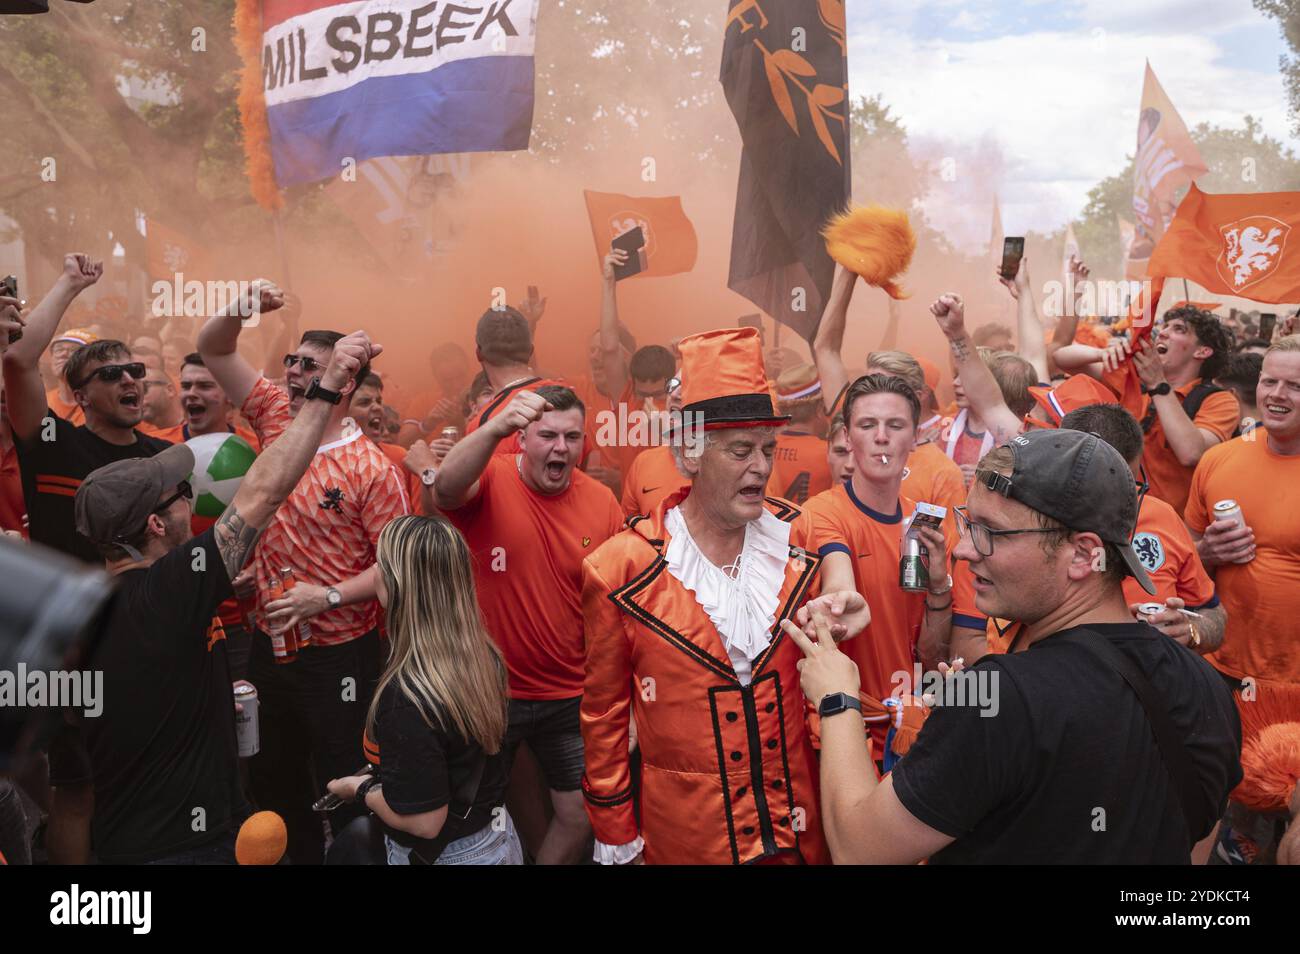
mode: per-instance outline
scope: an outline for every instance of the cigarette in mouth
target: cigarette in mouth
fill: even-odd
[[[883,455],[882,453],[881,457],[882,463],[886,465],[889,463],[889,459],[888,455]]]

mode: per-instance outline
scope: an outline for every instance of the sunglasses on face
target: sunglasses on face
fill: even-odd
[[[87,385],[91,380],[98,379],[106,383],[113,383],[119,381],[125,373],[135,380],[140,380],[144,378],[147,372],[143,362],[132,362],[124,364],[112,364],[101,366],[86,376],[76,388],[81,388]]]
[[[177,486],[177,492],[169,497],[155,508],[152,513],[156,514],[164,512],[168,509],[179,499],[184,498],[191,501],[193,497],[193,491],[189,481],[180,481]]]
[[[283,359],[283,364],[286,369],[291,369],[300,364],[304,373],[310,374],[325,367],[326,366],[309,357],[292,354],[286,354]]]

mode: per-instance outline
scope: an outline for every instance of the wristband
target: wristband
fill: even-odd
[[[928,600],[925,601],[925,606],[928,611],[935,612],[941,612],[950,608],[954,604],[950,595],[948,601],[940,606],[932,606]]]

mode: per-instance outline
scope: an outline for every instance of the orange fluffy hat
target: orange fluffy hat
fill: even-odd
[[[1286,812],[1300,780],[1300,685],[1257,680],[1254,687],[1254,698],[1248,700],[1234,693],[1241,721],[1243,743],[1240,761],[1244,779],[1231,794],[1231,798],[1250,809],[1261,812]]]
[[[837,215],[828,222],[822,231],[828,254],[837,262],[896,299],[908,297],[895,281],[909,266],[915,250],[916,240],[906,212],[875,205],[853,208]]]
[[[757,329],[749,327],[716,330],[688,336],[679,341],[682,384],[682,411],[684,419],[700,421],[705,429],[733,427],[778,426],[789,421],[789,416],[778,413],[765,373],[760,335]]]

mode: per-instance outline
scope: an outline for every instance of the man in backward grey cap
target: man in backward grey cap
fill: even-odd
[[[1136,490],[1130,470],[1117,451],[1091,433],[1044,429],[1016,437],[981,459],[966,507],[957,508],[961,540],[954,554],[972,565],[977,607],[988,616],[1020,621],[1024,628],[1006,654],[986,654],[970,668],[912,690],[933,692],[936,703],[912,747],[886,779],[876,782],[859,719],[838,715],[821,720],[821,785],[825,831],[837,863],[1008,863],[1187,864],[1195,842],[1209,835],[1240,775],[1240,725],[1232,700],[1206,661],[1129,614],[1121,585],[1130,574],[1150,592],[1151,584],[1130,543],[1137,517]],[[812,625],[809,632],[786,629],[805,652],[800,684],[809,700],[840,692],[857,697],[857,667]]]
[[[101,863],[233,863],[236,829],[249,812],[239,781],[231,681],[216,607],[232,595],[230,580],[239,573],[259,536],[313,459],[339,392],[380,349],[359,331],[336,342],[327,367],[308,390],[303,408],[283,434],[260,455],[244,477],[230,505],[211,529],[190,538],[192,451],[181,443],[148,458],[119,461],[90,473],[75,496],[76,528],[98,548],[119,585],[86,668],[103,673],[102,713],[83,720],[81,734],[90,761],[94,790],[93,841]]]

